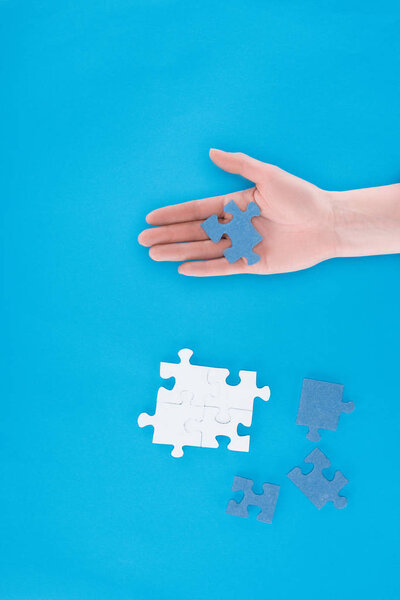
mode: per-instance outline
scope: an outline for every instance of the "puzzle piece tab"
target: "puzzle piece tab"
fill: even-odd
[[[250,411],[231,409],[231,420],[227,423],[218,423],[216,419],[218,412],[218,408],[209,407],[205,407],[202,419],[192,419],[186,423],[186,429],[190,432],[201,431],[201,447],[214,448],[220,447],[216,438],[218,436],[225,436],[230,438],[231,440],[228,446],[229,450],[245,452],[249,451],[250,435],[242,436],[238,435],[237,428],[239,424],[250,427],[252,419],[252,414]]]
[[[320,435],[317,429],[324,429],[336,431],[338,425],[339,417],[342,412],[349,413],[354,410],[354,406],[353,402],[342,402],[344,386],[337,384],[309,379],[304,379],[302,389],[296,424],[307,426],[309,430],[306,436],[310,441],[320,441]]]
[[[257,520],[267,523],[272,523],[274,513],[280,489],[279,485],[263,483],[263,494],[255,494],[252,489],[253,487],[253,480],[236,476],[234,478],[232,489],[234,492],[243,491],[243,497],[239,503],[233,499],[229,501],[226,511],[228,514],[245,518],[248,518],[248,505],[256,506],[260,507],[261,511],[257,516]]]
[[[260,259],[259,255],[253,251],[253,247],[263,239],[252,223],[251,219],[260,214],[260,210],[255,202],[250,202],[245,211],[242,211],[232,199],[224,208],[225,213],[232,214],[232,220],[227,223],[219,223],[217,214],[210,216],[202,225],[203,229],[213,242],[218,243],[224,234],[229,235],[233,246],[224,250],[224,255],[230,263],[234,263],[242,257],[246,257],[248,265],[256,264]]]
[[[347,505],[347,499],[337,493],[349,482],[340,471],[336,471],[333,480],[328,480],[322,473],[323,470],[329,467],[331,463],[324,453],[316,448],[304,459],[304,463],[313,463],[313,470],[309,473],[304,475],[299,467],[296,467],[289,472],[287,476],[309,499],[318,509],[322,508],[327,502],[332,501],[337,510],[343,508]]]

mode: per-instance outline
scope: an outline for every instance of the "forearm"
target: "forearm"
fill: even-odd
[[[336,251],[336,256],[361,256],[383,254],[400,253],[400,183],[381,187],[361,189],[339,192],[330,192],[334,218],[334,225],[337,244]]]

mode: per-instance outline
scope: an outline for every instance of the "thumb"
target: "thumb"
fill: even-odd
[[[209,153],[211,160],[219,167],[227,172],[240,175],[256,183],[257,183],[260,178],[264,164],[264,163],[242,153],[233,153],[211,148]]]

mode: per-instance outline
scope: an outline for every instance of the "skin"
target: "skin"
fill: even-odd
[[[400,252],[400,184],[341,192],[335,192],[323,190],[273,165],[262,162],[241,153],[230,153],[212,149],[209,156],[216,165],[228,172],[240,175],[254,183],[253,187],[234,193],[163,207],[148,214],[146,220],[153,228],[144,230],[139,236],[139,243],[149,248],[150,257],[157,261],[177,261],[182,262],[178,269],[181,274],[193,276],[211,276],[244,273],[269,274],[289,272],[307,268],[330,258],[338,257],[396,253]],[[211,214],[217,214],[222,222],[230,219],[231,215],[224,213],[224,207],[232,198],[243,211],[252,200],[260,207],[261,215],[253,218],[252,222],[264,239],[253,249],[262,257],[256,265],[248,266],[245,257],[231,265],[223,255],[223,250],[231,245],[229,238],[224,238],[216,244],[209,240],[201,225]]]

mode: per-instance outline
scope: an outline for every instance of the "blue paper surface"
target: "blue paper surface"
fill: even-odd
[[[400,69],[399,2],[328,2],[145,0],[25,1],[0,2],[2,115],[1,153],[3,230],[2,379],[0,426],[0,600],[206,600],[272,596],[273,600],[310,599],[310,580],[316,597],[325,600],[363,598],[399,599],[399,521],[398,517],[399,399],[398,367],[400,260],[398,256],[333,260],[299,273],[268,277],[249,276],[194,280],[178,275],[175,264],[152,262],[136,240],[149,211],[159,206],[248,188],[252,183],[220,171],[208,158],[209,147],[246,152],[290,171],[322,187],[339,190],[392,183],[400,180]],[[217,449],[188,448],[179,462],[170,457],[170,447],[151,444],[152,430],[137,428],[137,414],[155,410],[160,361],[176,361],[176,348],[194,347],[198,364],[227,366],[234,385],[239,369],[255,370],[272,392],[267,411],[261,400],[255,400],[249,454]],[[323,431],[323,451],[351,482],[345,490],[349,506],[340,511],[329,505],[318,511],[285,476],[313,447],[295,422],[303,377],[341,382],[357,409],[341,418],[337,432]],[[239,472],[257,482],[270,481],[282,485],[272,526],[260,525],[250,507],[248,520],[225,515],[233,476]]]

